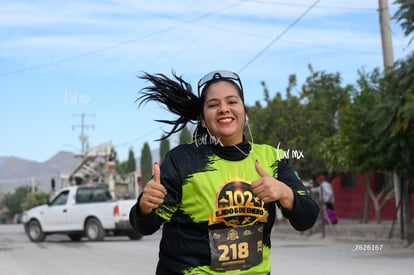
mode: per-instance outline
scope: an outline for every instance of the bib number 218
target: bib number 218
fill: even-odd
[[[218,248],[219,251],[222,251],[221,255],[219,256],[219,260],[220,262],[224,262],[232,260],[243,259],[248,258],[249,255],[248,244],[247,242],[242,242],[240,243],[233,243],[229,245],[225,244],[219,245]]]
[[[253,226],[249,226],[240,228],[228,228],[211,230],[209,233],[211,254],[211,262],[210,266],[213,270],[220,271],[228,271],[245,270],[255,265],[259,264],[262,260],[262,239],[263,225],[257,225]]]

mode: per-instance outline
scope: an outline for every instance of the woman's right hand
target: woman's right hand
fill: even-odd
[[[160,177],[160,169],[159,164],[155,161],[153,170],[154,170],[153,178],[147,182],[143,191],[143,195],[142,196],[139,204],[140,210],[143,215],[147,215],[152,212],[152,210],[156,208],[164,202],[165,195],[167,194],[165,187],[161,184]]]

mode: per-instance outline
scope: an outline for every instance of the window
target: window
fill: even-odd
[[[379,192],[384,191],[386,192],[393,188],[393,184],[392,175],[388,173],[380,172],[376,172],[374,175],[374,189],[376,193],[381,193]]]
[[[342,187],[344,188],[348,188],[353,187],[357,185],[356,174],[352,172],[346,172],[342,177]]]
[[[111,200],[111,197],[108,190],[104,189],[94,189],[92,193],[92,201],[95,202],[102,202],[106,201]],[[109,194],[109,198],[108,196]]]
[[[78,188],[76,196],[76,202],[79,203],[99,202],[103,202],[112,200],[112,197],[109,191],[105,188],[91,188],[87,187],[89,188]]]
[[[51,202],[51,204],[52,206],[57,205],[65,205],[67,201],[69,193],[69,191],[65,191],[61,193]]]
[[[91,193],[89,189],[82,188],[78,188],[76,195],[76,202],[79,203],[87,203],[90,199]]]

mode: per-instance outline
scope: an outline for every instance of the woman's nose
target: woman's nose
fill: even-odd
[[[229,108],[228,104],[223,103],[225,104],[220,104],[219,108],[218,112],[219,110],[219,113],[225,113],[229,112]]]

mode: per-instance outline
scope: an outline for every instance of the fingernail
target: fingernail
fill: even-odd
[[[158,165],[158,162],[154,162],[155,165]]]
[[[256,163],[259,163],[258,159],[256,159]]]

